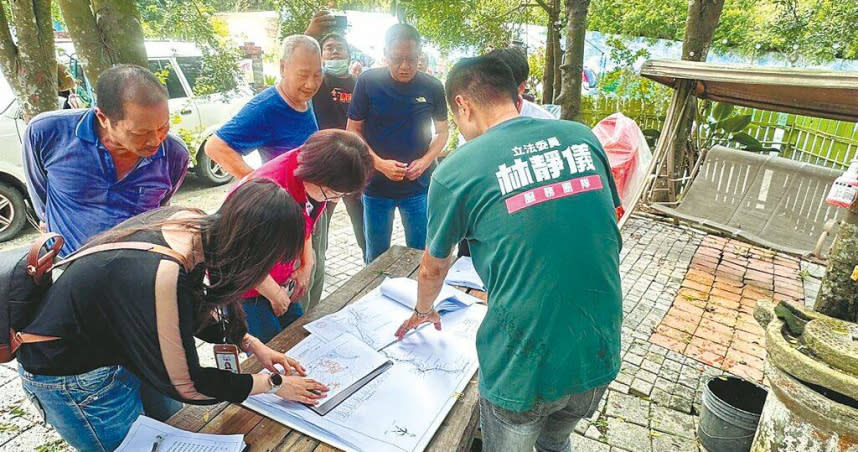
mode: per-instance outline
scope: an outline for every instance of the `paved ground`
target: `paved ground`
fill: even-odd
[[[764,355],[761,331],[749,316],[755,298],[773,295],[811,302],[816,295],[824,268],[737,242],[708,235],[693,229],[643,217],[631,219],[623,232],[624,244],[621,259],[624,295],[624,311],[621,373],[612,384],[597,413],[579,424],[573,437],[576,452],[641,451],[699,451],[696,433],[703,384],[708,377],[728,372],[758,380],[762,377],[759,365]],[[12,365],[0,366],[0,450],[17,451],[25,450],[52,451],[66,450],[66,446],[50,428],[42,423],[22,392]],[[355,242],[345,209],[339,207],[332,220],[328,255],[325,295],[336,289],[362,267],[360,251]],[[226,187],[206,188],[190,178],[175,203],[215,210],[226,192]],[[200,357],[207,362],[212,362],[210,346],[200,345]],[[26,236],[0,247],[4,249],[30,241],[33,236]],[[397,225],[393,243],[404,244],[401,227]]]

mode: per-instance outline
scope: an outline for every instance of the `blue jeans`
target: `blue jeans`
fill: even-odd
[[[407,246],[421,250],[425,248],[427,225],[427,195],[424,193],[401,199],[395,199],[372,197],[367,195],[363,195],[364,211],[364,221],[366,244],[365,261],[367,265],[390,248],[395,208],[399,208],[404,229]]]
[[[296,302],[291,303],[286,313],[282,317],[277,317],[274,313],[268,300],[263,295],[243,300],[243,307],[247,318],[248,332],[264,343],[268,343],[272,339],[286,327],[303,315],[304,311],[300,304]]]
[[[28,398],[42,414],[47,422],[74,448],[81,451],[111,451],[119,446],[133,423],[144,412],[140,394],[140,380],[121,366],[102,367],[79,375],[67,376],[49,376],[35,375],[28,372],[19,365],[18,370],[22,380],[22,386]]]
[[[140,393],[144,409],[144,413],[149,417],[159,421],[165,421],[184,407],[183,403],[172,398],[160,392],[146,382],[142,382]]]
[[[579,420],[592,416],[598,407],[600,401],[608,386],[604,385],[579,394],[573,394],[552,402],[536,402],[530,410],[517,412],[500,407],[481,397],[480,402],[480,417],[484,452],[531,452],[535,447],[538,452],[572,452],[570,436]]]

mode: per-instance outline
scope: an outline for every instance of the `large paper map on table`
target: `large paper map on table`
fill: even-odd
[[[341,334],[350,334],[393,362],[393,366],[344,401],[325,416],[320,416],[304,405],[285,401],[274,395],[259,395],[248,398],[244,405],[283,424],[344,450],[361,451],[423,451],[478,367],[474,342],[477,330],[486,312],[486,306],[476,304],[444,314],[442,318],[443,330],[437,331],[431,327],[423,328],[390,345],[395,330],[409,314],[410,310],[375,291],[337,313],[319,320],[337,320],[310,329],[320,342],[341,340]]]

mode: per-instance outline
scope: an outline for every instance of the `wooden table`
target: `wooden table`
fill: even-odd
[[[250,451],[287,450],[291,452],[313,451],[318,452],[333,451],[337,449],[236,404],[224,403],[212,406],[196,406],[188,405],[168,420],[168,424],[188,431],[223,434],[244,434]],[[395,245],[375,261],[363,269],[320,303],[270,341],[268,345],[276,350],[286,351],[310,334],[302,326],[324,316],[335,312],[358,299],[376,287],[387,277],[414,277],[423,252]],[[477,379],[476,373],[463,392],[463,396],[456,402],[425,450],[444,452],[469,450],[477,427],[479,418]],[[242,369],[246,372],[256,373],[262,369],[255,358],[251,357],[242,363]],[[485,293],[477,291],[469,291],[473,295],[485,300]]]

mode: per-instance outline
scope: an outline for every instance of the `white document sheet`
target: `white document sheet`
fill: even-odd
[[[404,320],[410,316],[412,311],[401,304],[397,303],[382,295],[380,289],[376,288],[361,299],[355,302],[339,311],[307,324],[303,327],[311,333],[329,341],[335,339],[344,333],[351,334],[370,347],[375,350],[379,350],[396,339],[394,333]]]
[[[320,404],[331,399],[388,361],[386,357],[349,334],[343,334],[333,340],[328,341],[317,335],[310,335],[286,353],[290,356],[298,360],[306,370],[307,376],[328,386],[329,390],[326,398],[320,400]]]
[[[427,328],[420,329],[381,351],[385,358],[394,362],[393,366],[347,399],[323,417],[300,404],[285,401],[273,395],[253,396],[243,403],[246,407],[313,437],[347,451],[420,452],[426,447],[478,367],[475,345],[475,335],[486,312],[486,306],[475,305],[446,314],[442,319],[443,331]],[[364,304],[361,313],[368,316],[377,314],[391,315],[391,311],[382,308],[385,304],[396,305],[391,299],[371,293],[351,306]],[[402,317],[396,317],[396,327],[402,322]],[[335,330],[322,328],[330,334]],[[385,334],[394,334],[392,329]]]
[[[381,293],[385,296],[405,306],[410,309],[414,309],[417,302],[417,292],[418,284],[415,280],[408,278],[388,278],[381,283],[380,287]],[[480,300],[446,284],[444,284],[440,293],[434,302],[435,309],[440,313],[448,312],[464,308],[473,304]]]
[[[444,282],[451,285],[467,287],[484,291],[486,290],[484,283],[476,271],[470,256],[463,256],[456,261],[450,268]]]
[[[116,451],[121,452],[128,452],[151,451],[155,442],[161,437],[157,452],[240,452],[245,448],[244,435],[224,435],[195,433],[181,430],[145,416],[139,416],[132,426],[125,438]]]
[[[379,350],[396,340],[395,333],[399,326],[411,315],[417,296],[417,282],[406,278],[388,278],[378,287],[357,301],[339,311],[312,322],[304,326],[306,330],[327,340],[333,340],[343,333],[351,334],[375,350]],[[441,295],[436,301],[436,306],[442,304],[455,308],[442,312],[442,319],[456,310],[463,309],[476,303],[478,299],[450,286],[444,286]]]

